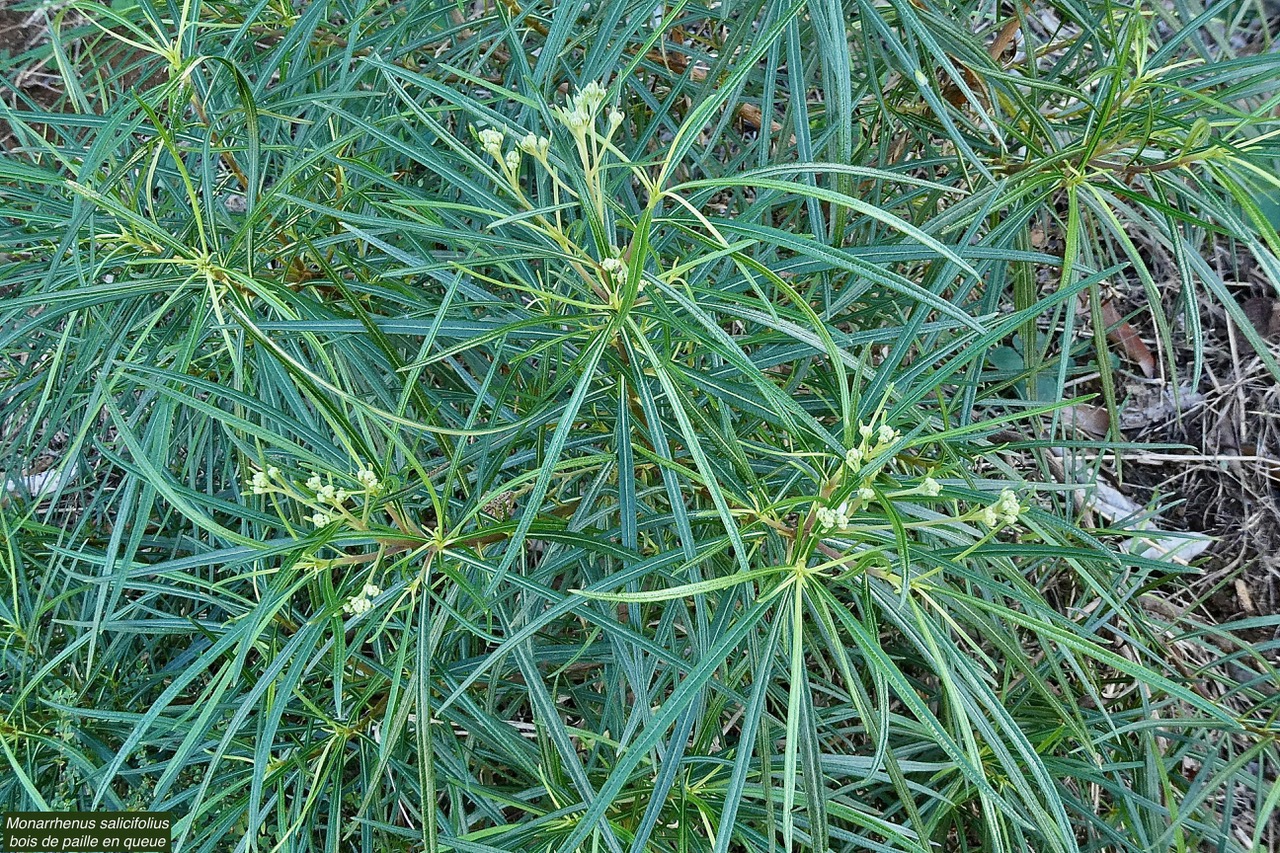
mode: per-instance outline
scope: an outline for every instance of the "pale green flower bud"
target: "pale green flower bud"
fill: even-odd
[[[528,154],[536,156],[539,150],[539,139],[534,133],[528,133],[517,142],[518,148]]]
[[[619,284],[625,284],[628,278],[628,269],[625,263],[621,259],[609,257],[604,259],[601,263],[601,266],[610,276],[613,280]]]
[[[1003,489],[994,506],[994,511],[1000,515],[1006,524],[1015,524],[1023,510],[1016,495],[1012,490]]]
[[[501,157],[501,149],[504,139],[504,135],[501,131],[491,128],[487,128],[480,131],[478,135],[482,149],[497,159]]]
[[[362,594],[353,597],[343,605],[344,612],[353,615],[359,616],[372,609],[372,602]]]
[[[576,100],[577,105],[585,107],[585,112],[592,113],[602,104],[606,96],[606,91],[600,83],[596,81],[591,81],[579,91]]]
[[[248,483],[253,494],[258,495],[266,494],[270,488],[270,480],[268,474],[262,471],[258,471],[253,474]]]

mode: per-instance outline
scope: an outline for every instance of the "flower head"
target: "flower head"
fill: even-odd
[[[861,486],[857,492],[857,497],[864,502],[869,502],[875,499],[876,495],[875,491],[868,486]]]
[[[502,146],[505,136],[502,131],[491,128],[486,128],[479,131],[478,135],[482,149],[496,159],[500,159]]]
[[[1003,521],[1008,524],[1015,524],[1023,510],[1015,493],[1009,489],[1003,489],[993,508],[1001,516]]]
[[[931,477],[926,477],[920,487],[921,493],[929,497],[935,497],[941,493],[942,487],[936,480]]]
[[[590,123],[590,117],[587,113],[576,106],[569,109],[559,108],[553,108],[554,114],[567,129],[576,137],[582,137]]]
[[[372,609],[372,602],[367,598],[362,595],[358,596],[354,596],[343,605],[343,611],[349,614],[359,616]]]
[[[847,502],[843,502],[837,508],[819,507],[815,513],[818,524],[824,530],[847,527],[849,523]]]
[[[575,106],[582,107],[589,113],[594,113],[603,102],[607,93],[603,86],[598,82],[593,80],[580,89],[574,100]]]
[[[333,519],[328,513],[321,511],[317,511],[310,516],[310,520],[315,527],[323,527],[329,524]]]
[[[343,604],[343,611],[351,615],[359,616],[372,609],[373,603],[371,599],[375,598],[382,593],[382,589],[370,582],[366,582],[360,592]]]
[[[382,484],[379,478],[375,472],[369,469],[360,469],[356,475],[356,479],[367,492],[371,494],[376,494],[381,491]]]
[[[866,456],[865,452],[859,448],[855,447],[849,449],[846,453],[844,459],[846,465],[850,468],[856,471],[860,467]]]
[[[549,138],[536,136],[532,132],[523,137],[518,141],[517,146],[520,150],[540,160],[545,160],[549,151]]]
[[[990,527],[995,527],[1000,524],[1012,525],[1016,524],[1024,509],[1020,504],[1017,496],[1011,489],[1004,489],[993,503],[981,510],[979,517],[982,523]]]
[[[258,471],[253,474],[248,483],[253,494],[258,495],[267,494],[271,487],[270,477],[268,472]]]
[[[899,432],[887,424],[883,424],[878,428],[877,439],[878,445],[886,445],[891,443],[901,436]]]
[[[553,112],[560,121],[573,135],[581,140],[592,125],[607,94],[604,88],[599,82],[591,81],[570,98],[568,108],[554,108]]]
[[[628,267],[620,258],[609,257],[601,261],[601,266],[610,276],[613,281],[620,285],[625,284],[628,278]]]

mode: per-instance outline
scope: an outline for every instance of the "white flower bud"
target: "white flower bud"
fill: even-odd
[[[362,596],[355,596],[342,606],[345,613],[358,616],[366,612],[372,608],[372,603],[366,598]]]
[[[871,488],[867,486],[863,486],[857,490],[857,497],[863,501],[868,502],[875,499],[876,495],[875,491]]]
[[[998,513],[1006,524],[1015,524],[1023,510],[1016,495],[1012,490],[1003,489],[993,508],[994,512]]]
[[[258,495],[266,494],[270,488],[270,481],[267,473],[259,471],[253,474],[249,481],[249,485],[253,494]]]
[[[592,81],[580,90],[576,99],[576,104],[586,108],[586,112],[593,113],[605,99],[606,95],[606,91],[598,81]]]
[[[609,257],[601,261],[601,266],[610,276],[613,280],[619,284],[625,284],[628,278],[628,269],[625,263],[619,258]]]
[[[322,485],[322,481],[319,475],[314,474],[306,480],[306,487],[313,491],[319,491]]]
[[[865,458],[865,453],[859,448],[854,447],[848,450],[845,455],[844,460],[846,465],[852,469],[857,470],[861,465]]]
[[[500,158],[501,154],[501,149],[504,139],[504,135],[501,131],[491,128],[487,128],[480,131],[478,135],[482,148],[485,151],[495,158]]]
[[[554,116],[576,137],[581,137],[590,123],[590,117],[575,100],[571,109],[553,108]]]
[[[514,172],[519,168],[521,159],[518,151],[513,149],[507,152],[505,156],[505,163],[508,170]]]
[[[528,133],[517,142],[517,147],[522,151],[533,156],[537,156],[539,149],[539,139],[534,133]]]
[[[922,494],[930,497],[934,497],[940,494],[942,490],[941,485],[931,477],[926,477],[920,488]]]

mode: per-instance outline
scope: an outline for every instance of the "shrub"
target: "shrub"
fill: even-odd
[[[1247,625],[1204,625],[1162,601],[1191,569],[1136,547],[1136,526],[1099,528],[1078,511],[1078,448],[1061,415],[1073,387],[1119,404],[1114,376],[1134,353],[1107,351],[1107,293],[1145,294],[1169,374],[1179,340],[1198,346],[1197,307],[1207,295],[1241,319],[1226,271],[1203,258],[1227,240],[1276,282],[1276,235],[1262,203],[1274,187],[1274,54],[1238,49],[1249,7],[1054,2],[1031,10],[904,3],[558,4],[152,2],[68,5],[51,18],[51,39],[12,64],[57,69],[56,97],[10,86],[11,155],[0,165],[4,263],[3,531],[1,801],[9,807],[173,810],[182,850],[1082,850],[1247,849],[1264,838],[1277,798],[1272,648],[1245,644]],[[1267,346],[1245,321],[1242,331],[1274,369]]]

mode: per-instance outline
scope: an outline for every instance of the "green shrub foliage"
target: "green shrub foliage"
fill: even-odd
[[[1115,410],[1134,354],[1107,343],[1104,300],[1126,293],[1158,338],[1156,370],[1175,382],[1200,370],[1199,307],[1207,301],[1243,320],[1222,254],[1276,282],[1276,55],[1256,4],[1057,2],[1024,5],[857,0],[561,3],[324,0],[81,2],[41,8],[50,36],[9,61],[0,180],[0,377],[0,804],[7,808],[172,810],[181,851],[1061,851],[1250,850],[1277,803],[1274,692],[1268,616],[1224,627],[1200,623],[1176,596],[1190,567],[1144,545],[1134,526],[1081,512],[1091,474],[1063,406],[1082,392]],[[1241,337],[1276,367],[1250,322]],[[1124,450],[1114,427],[1101,450]]]

